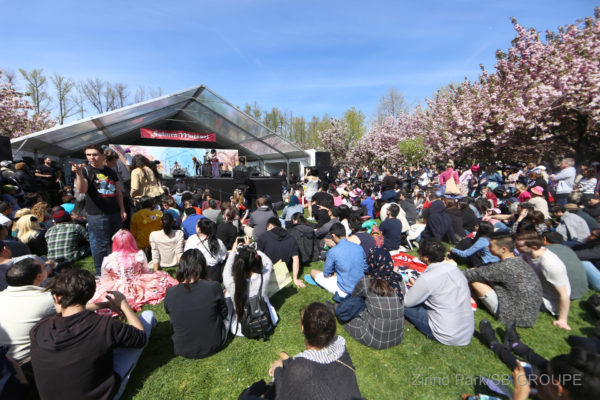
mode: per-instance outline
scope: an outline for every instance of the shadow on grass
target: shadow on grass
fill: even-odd
[[[157,324],[150,336],[150,341],[144,350],[133,372],[130,380],[127,385],[123,398],[132,398],[142,388],[144,383],[154,371],[161,368],[168,363],[171,359],[175,358],[173,351],[173,346],[171,338],[172,332],[170,321],[162,321]]]
[[[291,282],[290,284],[270,298],[271,305],[278,311],[283,305],[288,298],[298,293],[298,289]]]

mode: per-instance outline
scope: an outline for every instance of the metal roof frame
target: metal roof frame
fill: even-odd
[[[10,140],[14,153],[22,151],[60,157],[71,156],[82,151],[87,144],[133,144],[140,140],[139,128],[162,124],[169,129],[181,129],[208,130],[217,133],[217,144],[213,147],[236,148],[251,159],[266,161],[279,159],[287,162],[291,159],[308,157],[307,153],[293,143],[274,132],[259,121],[246,114],[204,85],[200,85],[167,95],[96,115]],[[197,147],[197,142],[190,142],[190,147]]]

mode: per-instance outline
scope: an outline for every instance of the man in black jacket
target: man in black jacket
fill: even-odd
[[[42,399],[116,399],[121,395],[152,329],[156,322],[152,311],[144,311],[139,319],[129,306],[124,295],[119,292],[110,292],[107,302],[95,304],[97,309],[108,307],[113,311],[125,316],[128,324],[121,323],[118,319],[99,315],[90,310],[86,305],[95,292],[95,278],[88,270],[72,269],[60,273],[53,279],[48,287],[53,297],[57,314],[44,318],[30,330],[31,348],[31,361],[39,394]]]
[[[239,163],[233,170],[232,175],[234,182],[235,187],[243,191],[245,194],[250,185],[250,170],[246,166],[246,159],[243,155],[238,158]]]
[[[305,285],[298,277],[300,262],[300,253],[296,239],[281,227],[281,223],[278,217],[272,217],[267,222],[267,231],[260,235],[257,242],[257,249],[265,253],[271,260],[274,264],[281,260],[286,263],[287,267],[291,271],[294,284],[298,287],[305,287]]]

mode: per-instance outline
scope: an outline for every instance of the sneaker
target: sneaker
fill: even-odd
[[[484,319],[480,321],[479,328],[479,332],[482,337],[487,345],[491,347],[495,344],[499,344],[497,338],[489,320]]]
[[[520,338],[516,330],[516,325],[515,321],[510,321],[506,326],[503,344],[504,343],[505,347],[512,348],[514,343],[518,343],[520,342]]]
[[[304,277],[305,282],[306,282],[311,285],[315,286],[319,286],[318,285],[314,280],[311,275],[307,274]]]

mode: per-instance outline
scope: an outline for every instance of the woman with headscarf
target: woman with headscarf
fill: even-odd
[[[292,216],[296,213],[303,213],[304,210],[302,204],[301,206],[300,201],[297,196],[291,195],[288,203],[281,213],[280,218],[286,225],[291,222]]]
[[[354,339],[367,346],[377,349],[383,349],[400,344],[404,334],[404,296],[406,289],[402,276],[394,272],[392,259],[389,252],[381,248],[375,247],[369,253],[367,257],[368,269],[366,276],[360,279],[353,290],[352,297],[357,298],[363,298],[365,302],[365,308],[360,314],[344,325],[345,329]]]

